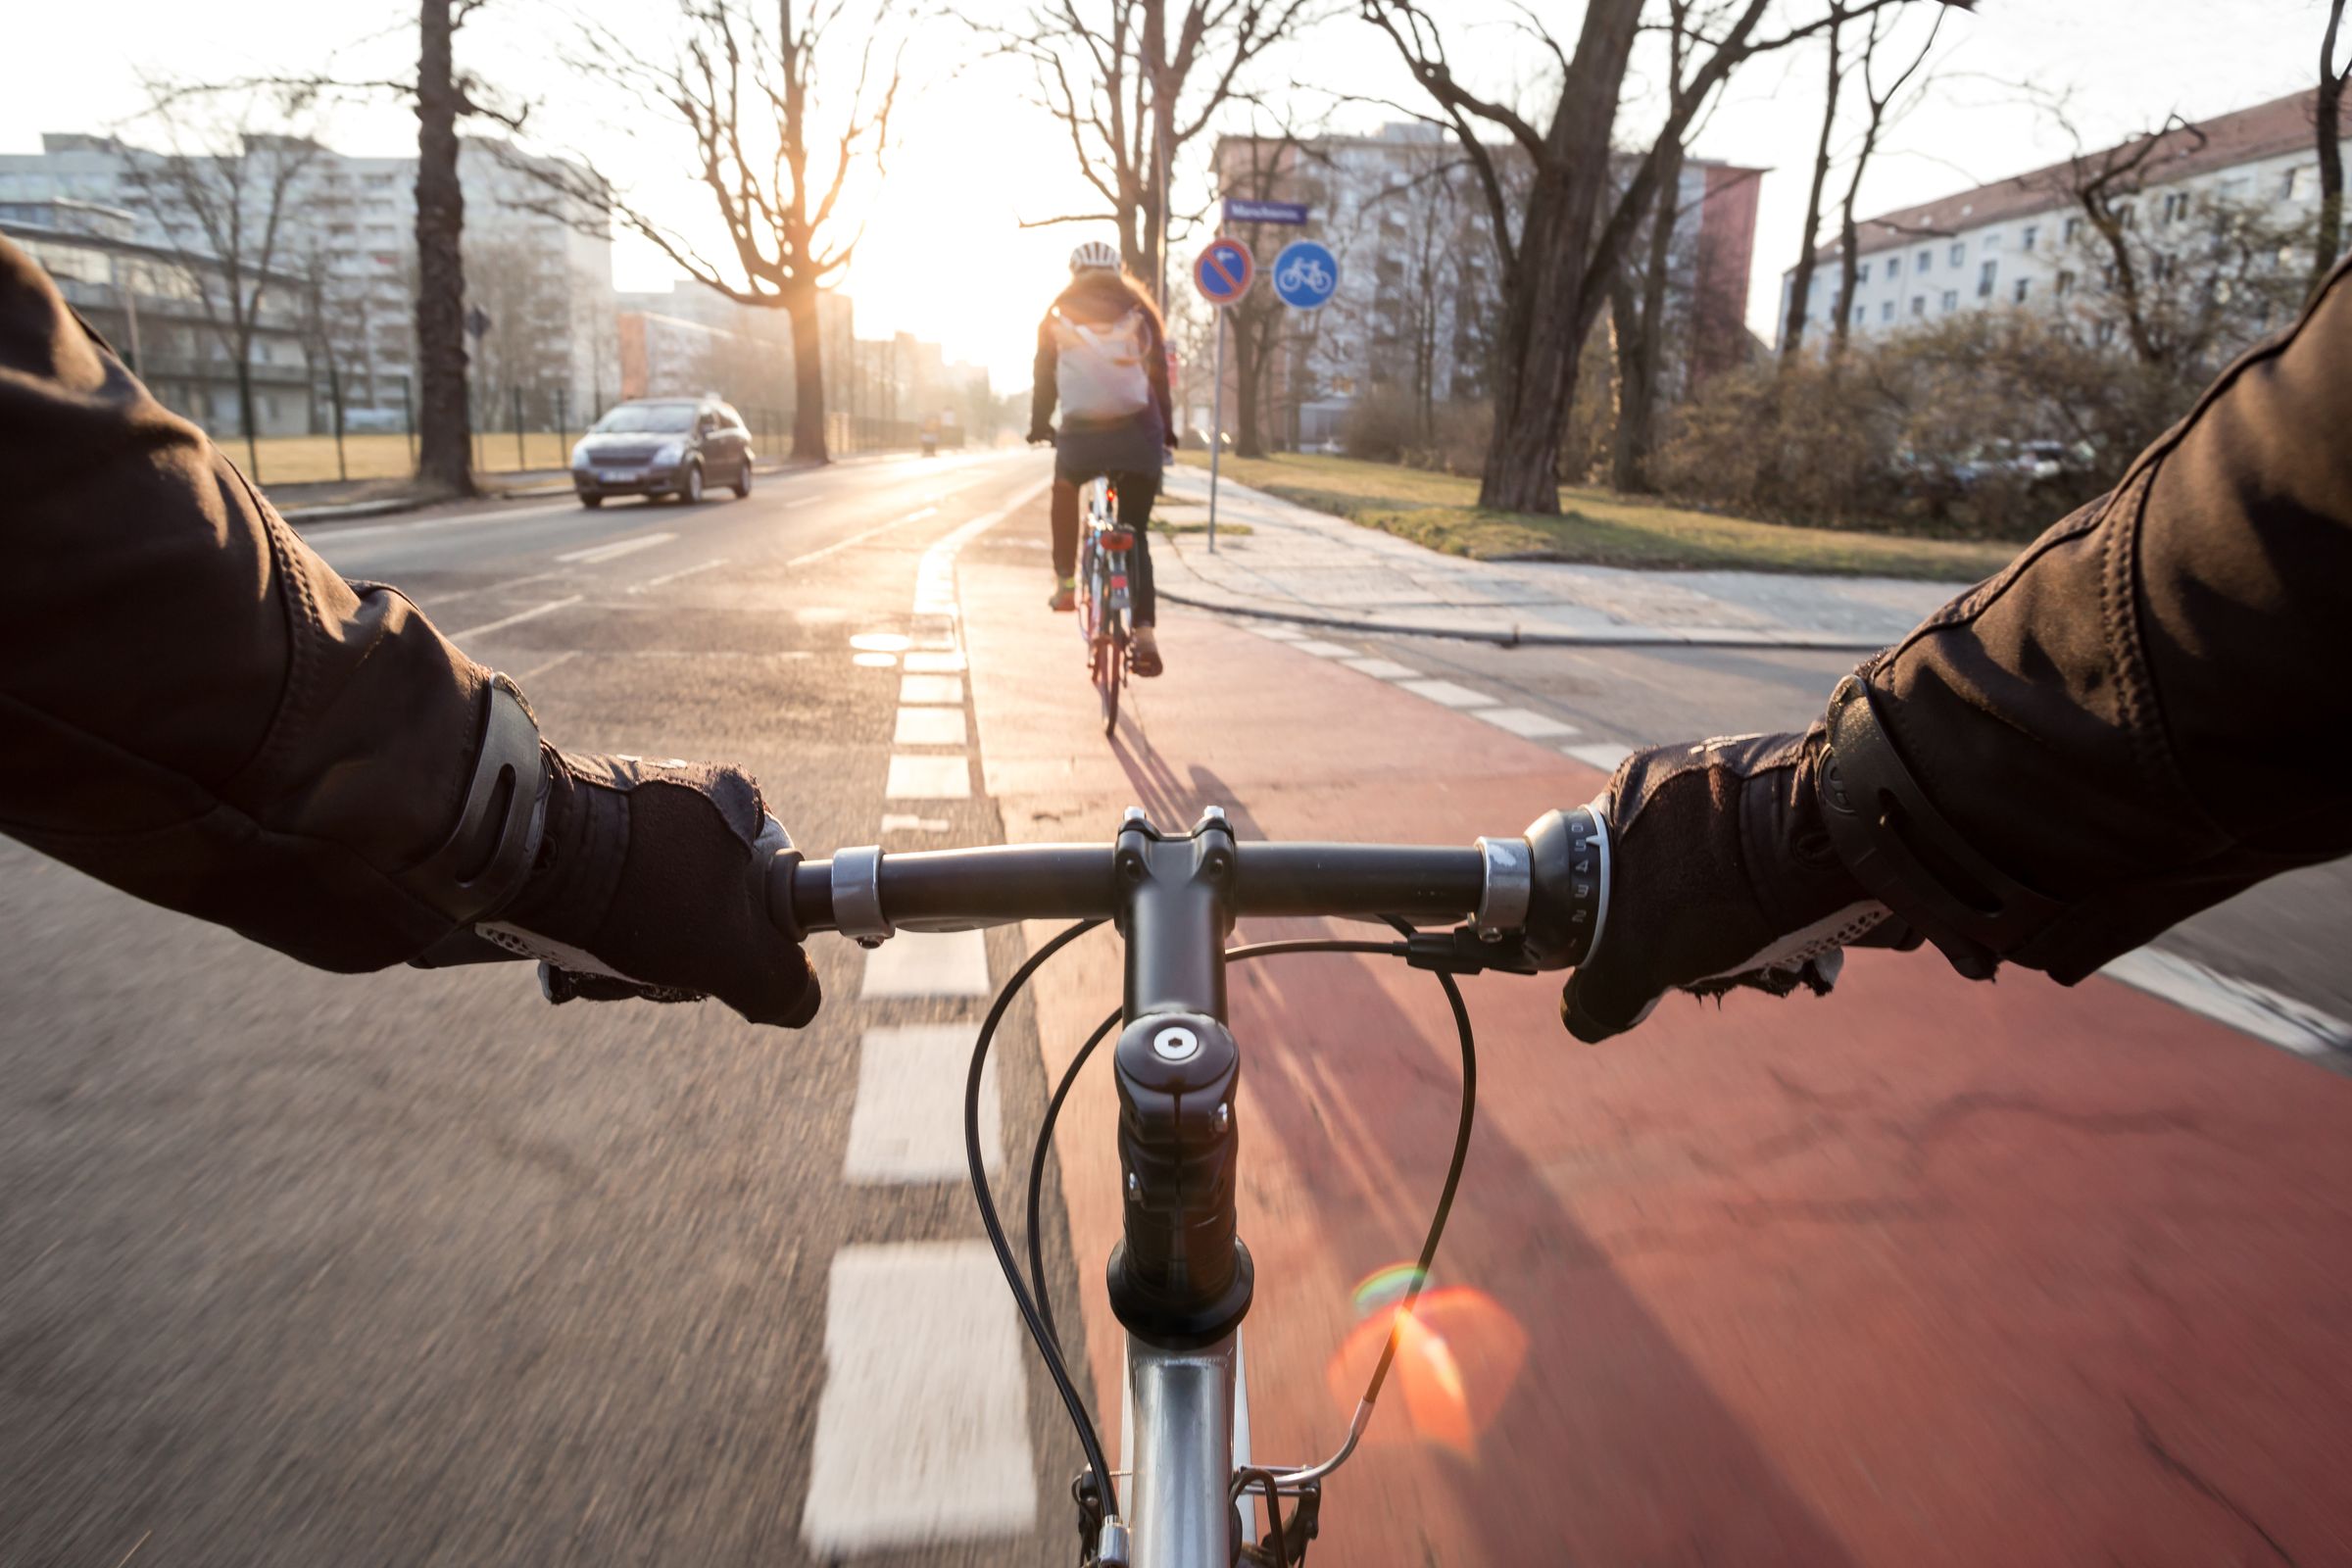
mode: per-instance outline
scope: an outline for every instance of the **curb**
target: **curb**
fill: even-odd
[[[423,509],[430,506],[451,505],[450,499],[416,496],[401,496],[369,501],[279,509],[279,516],[289,523],[358,520]],[[551,497],[573,494],[573,485],[568,480],[481,494],[454,504],[466,505]],[[819,465],[783,462],[770,466],[754,465],[755,475],[769,475],[817,468]]]
[[[1377,622],[1301,612],[1252,608],[1193,597],[1164,587],[1154,587],[1158,599],[1196,609],[1375,636],[1399,636],[1461,640],[1502,647],[1713,648],[1747,651],[1760,650],[1841,652],[1877,652],[1888,646],[1890,640],[1852,634],[1680,634],[1668,632],[1590,633],[1523,630],[1514,625],[1508,632]]]

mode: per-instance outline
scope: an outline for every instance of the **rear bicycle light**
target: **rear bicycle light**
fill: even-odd
[[[1132,531],[1123,529],[1104,530],[1101,536],[1101,548],[1111,551],[1126,551],[1132,548],[1135,542],[1135,536]]]

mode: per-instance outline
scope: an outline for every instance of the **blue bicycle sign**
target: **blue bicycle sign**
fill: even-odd
[[[1277,256],[1272,274],[1276,294],[1284,303],[1296,309],[1313,310],[1327,303],[1338,287],[1341,272],[1338,259],[1329,248],[1311,240],[1298,240],[1285,247]]]

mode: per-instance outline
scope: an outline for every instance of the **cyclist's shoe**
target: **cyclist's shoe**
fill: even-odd
[[[1155,677],[1163,673],[1164,665],[1157,646],[1154,627],[1139,625],[1133,628],[1130,649],[1130,666],[1134,675],[1145,678]]]
[[[1077,586],[1075,578],[1061,578],[1049,600],[1049,609],[1055,612],[1073,612],[1076,609],[1076,592]]]

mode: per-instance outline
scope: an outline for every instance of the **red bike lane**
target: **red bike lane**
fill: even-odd
[[[1479,1039],[1479,1127],[1435,1281],[1363,1452],[1331,1482],[1317,1559],[1358,1564],[2352,1561],[2351,1423],[2352,1084],[2112,981],[2062,989],[2027,973],[1970,986],[1930,956],[1857,954],[1832,999],[1671,1001],[1637,1035],[1595,1050],[1559,1030],[1555,980],[1483,976],[1465,986]],[[1103,738],[1070,617],[1043,613],[1039,563],[1014,535],[1045,529],[1042,505],[963,553],[960,585],[985,782],[1014,841],[1105,838],[1130,803],[1170,826],[1222,804],[1244,837],[1465,842],[1592,796],[1604,780],[1581,763],[1348,669],[1226,625],[1181,614],[1160,629],[1171,673],[1132,689],[1118,737]],[[1237,967],[1233,1025],[1244,1046],[1242,1226],[1259,1281],[1245,1339],[1257,1458],[1301,1463],[1336,1446],[1380,1336],[1381,1270],[1411,1259],[1445,1168],[1456,1114],[1457,1047],[1436,984],[1391,961],[1318,956]],[[1118,1339],[1098,1283],[1119,1220],[1108,1075],[1090,1069],[1058,1138],[1099,1408],[1116,1428]],[[1054,1073],[1118,996],[1116,944],[1097,932],[1039,976],[1037,1018]]]

